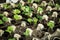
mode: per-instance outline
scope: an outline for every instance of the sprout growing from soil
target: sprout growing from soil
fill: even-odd
[[[22,18],[22,16],[20,15],[14,15],[14,19],[17,20],[21,20]]]
[[[47,24],[48,27],[49,25],[49,28],[53,29],[54,26],[54,24],[55,26],[54,21],[49,21]]]
[[[30,23],[32,23],[33,20],[30,18],[29,18],[26,20]]]
[[[31,36],[33,31],[33,30],[29,28],[28,27],[24,33],[25,36]]]
[[[8,22],[8,18],[4,16],[2,19],[3,21]]]
[[[57,3],[55,7],[58,9],[60,8],[60,5],[58,4]]]
[[[11,6],[7,4],[3,4],[3,8],[6,9],[12,8],[11,7]]]
[[[38,7],[37,12],[38,13],[42,14],[43,10],[41,7]]]
[[[19,40],[20,37],[21,39],[21,35],[17,34],[14,34],[14,38],[17,38],[15,39]]]
[[[7,40],[17,40],[14,38],[10,38]]]
[[[16,26],[12,25],[13,26],[8,26],[7,30],[6,31],[10,33],[14,32],[16,28]]]
[[[28,0],[28,3],[33,3],[35,1],[33,0]]]
[[[30,10],[31,10],[29,6],[25,6],[25,8],[24,12],[30,12]]]
[[[1,19],[0,22],[0,24],[3,24],[4,23]]]
[[[38,19],[35,17],[33,19],[34,24],[37,24]]]
[[[13,14],[19,14],[21,11],[17,9],[15,9],[14,11],[13,9]]]
[[[37,14],[37,18],[41,21],[42,20],[42,16],[38,15]]]

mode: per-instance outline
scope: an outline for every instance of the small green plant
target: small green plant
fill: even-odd
[[[43,12],[43,10],[40,6],[39,8],[38,6],[37,13],[39,13]]]
[[[33,0],[28,0],[28,3],[33,3],[35,1]]]
[[[53,29],[54,25],[54,22],[53,21],[49,21],[47,24],[48,27],[49,25],[49,28]]]
[[[29,36],[30,31],[28,30],[27,29],[25,33],[24,31],[24,35],[26,36]]]
[[[0,24],[3,24],[4,23],[1,19],[0,22]]]
[[[7,30],[6,31],[10,33],[14,32],[13,31],[13,27],[12,26],[8,26]]]
[[[8,22],[8,18],[4,16],[2,19],[3,21]]]
[[[12,8],[11,7],[11,6],[7,4],[3,4],[3,8],[6,9]]]
[[[59,9],[60,7],[60,5],[58,4],[56,4],[56,8]]]
[[[37,24],[38,19],[35,17],[33,19],[34,24]]]
[[[28,18],[27,20],[30,24],[33,20],[31,18]]]
[[[14,19],[17,20],[18,20],[22,19],[22,16],[20,15],[14,15]]]
[[[25,8],[24,12],[30,12],[30,7],[29,6],[25,6]]]
[[[40,20],[42,20],[42,16],[38,15],[37,14],[37,18]]]
[[[14,10],[13,11],[14,14],[19,14],[21,11],[17,9],[16,9]]]

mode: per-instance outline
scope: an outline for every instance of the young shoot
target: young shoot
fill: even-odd
[[[37,12],[38,13],[42,14],[43,10],[41,7],[38,7]]]
[[[10,33],[14,32],[16,28],[16,26],[12,25],[13,26],[8,26],[7,30],[6,31]]]
[[[2,19],[3,21],[8,22],[8,18],[4,16]]]
[[[37,24],[38,19],[35,17],[33,19],[34,24]]]
[[[30,23],[32,23],[33,20],[30,18],[29,18],[26,20]]]
[[[0,24],[3,24],[4,23],[1,19],[0,22]]]
[[[22,16],[20,15],[14,15],[14,19],[17,20],[21,20],[22,18]]]
[[[28,27],[24,33],[25,36],[31,36],[33,31],[33,30],[29,28]]]
[[[17,9],[15,9],[14,11],[13,9],[13,14],[17,14],[21,13],[21,11]]]
[[[53,29],[54,26],[54,24],[55,26],[54,21],[49,21],[47,24],[48,27],[49,25],[49,28]]]
[[[6,9],[12,8],[11,7],[11,6],[7,4],[3,4],[3,8]]]
[[[35,1],[33,0],[28,0],[28,3],[33,3]]]

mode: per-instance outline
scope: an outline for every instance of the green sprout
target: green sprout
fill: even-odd
[[[3,24],[4,23],[1,19],[0,22],[0,24]]]
[[[22,16],[20,15],[14,15],[14,19],[17,20],[18,20],[22,19]]]
[[[38,15],[37,14],[37,18],[40,20],[42,20],[42,16]]]
[[[3,4],[3,8],[6,9],[12,8],[11,7],[11,6],[7,4]]]
[[[12,26],[8,26],[7,30],[6,31],[10,33],[13,32],[13,27]]]
[[[33,0],[28,0],[28,3],[33,3],[35,1]]]
[[[7,40],[17,40],[14,38],[10,38]]]
[[[23,6],[22,5],[21,10],[24,10],[25,8],[25,6]]]
[[[16,9],[14,10],[13,11],[14,14],[19,14],[21,11],[17,9]]]
[[[33,20],[31,18],[28,18],[27,20],[30,24]]]
[[[29,36],[30,31],[26,29],[26,33],[25,31],[24,34],[25,36]]]
[[[37,13],[39,13],[43,12],[43,10],[40,6],[39,8],[38,6]]]
[[[58,4],[56,4],[56,8],[59,9],[60,7],[60,5]]]
[[[32,13],[32,11],[30,7],[29,6],[25,6],[23,11],[24,11],[22,14],[26,15],[30,17],[31,17]]]
[[[34,24],[36,24],[38,20],[35,16],[33,19]]]
[[[30,12],[30,7],[29,6],[25,6],[25,8],[24,12]]]
[[[49,21],[47,24],[48,27],[49,25],[49,28],[53,29],[54,25],[54,22],[53,21]]]
[[[7,17],[3,17],[2,19],[3,21],[8,22],[8,18]]]

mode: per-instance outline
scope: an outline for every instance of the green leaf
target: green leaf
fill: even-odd
[[[30,31],[28,30],[27,29],[25,33],[24,31],[24,35],[26,36],[29,36]]]
[[[8,22],[8,18],[7,17],[3,17],[2,19],[3,21]]]
[[[37,18],[40,20],[42,20],[42,16],[38,15],[37,14]]]
[[[0,24],[3,24],[4,23],[1,19],[0,22]]]
[[[27,20],[30,24],[33,20],[31,18],[28,18]]]
[[[34,24],[37,24],[38,19],[35,17],[33,19]]]
[[[28,0],[28,3],[33,3],[34,0]]]
[[[14,14],[19,14],[21,11],[17,9],[16,9],[14,10],[13,11]]]
[[[38,13],[43,12],[43,9],[40,7],[38,7],[37,11]]]
[[[14,19],[17,20],[23,19],[22,18],[22,16],[18,15],[14,15]]]
[[[11,6],[7,4],[3,4],[3,8],[6,9],[12,8],[11,7]]]
[[[54,25],[54,23],[53,22],[49,22],[48,21],[47,26],[49,26],[49,28],[53,29]]]
[[[30,12],[32,10],[29,6],[25,6],[24,12]]]
[[[10,33],[13,32],[13,27],[12,26],[8,26],[7,30],[6,31]]]

